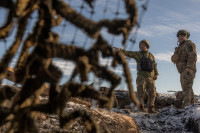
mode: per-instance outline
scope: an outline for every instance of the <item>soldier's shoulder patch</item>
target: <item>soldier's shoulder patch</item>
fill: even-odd
[[[193,51],[193,49],[192,45],[189,45],[189,50],[192,51]]]
[[[193,52],[196,48],[195,44],[190,40],[188,40],[187,39],[186,44],[185,46],[189,48],[187,48],[189,52]]]
[[[195,47],[193,43],[189,43],[188,46],[188,48],[190,52],[194,51]]]

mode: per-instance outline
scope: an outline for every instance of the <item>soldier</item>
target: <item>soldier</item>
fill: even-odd
[[[196,47],[194,43],[190,40],[188,40],[190,34],[188,31],[184,30],[180,30],[177,32],[178,44],[179,42],[178,47],[175,48],[175,51],[171,58],[171,60],[176,66],[180,75],[180,79],[181,85],[183,92],[184,97],[183,100],[183,105],[186,106],[190,105],[195,103],[195,100],[193,91],[192,87],[193,85],[193,81],[195,77],[196,70],[196,66],[197,56]]]
[[[156,97],[155,81],[157,78],[158,77],[157,64],[156,64],[154,56],[149,52],[149,42],[146,40],[141,40],[139,44],[140,51],[127,51],[117,48],[114,49],[122,51],[127,57],[129,57],[135,59],[137,63],[137,77],[136,81],[137,87],[137,96],[140,103],[140,110],[143,110],[141,111],[146,112],[146,108],[144,106],[144,101],[145,91],[147,92],[148,96],[148,108],[149,106],[148,112],[151,113],[157,113],[154,108],[155,97]]]

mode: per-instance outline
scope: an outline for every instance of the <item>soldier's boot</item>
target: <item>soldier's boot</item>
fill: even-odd
[[[194,105],[196,102],[196,100],[194,96],[192,96],[191,101],[191,105]]]
[[[183,99],[183,103],[182,101],[183,107],[193,105],[190,103],[192,102],[187,99]]]
[[[155,112],[154,106],[150,106],[148,110],[148,113],[152,113],[153,114],[158,112],[156,110]]]
[[[140,105],[140,108],[139,109],[143,112],[147,112],[146,107],[145,109],[144,105]]]

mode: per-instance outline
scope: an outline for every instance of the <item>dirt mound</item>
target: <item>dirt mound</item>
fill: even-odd
[[[75,110],[84,110],[88,112],[94,119],[94,120],[97,124],[99,126],[100,132],[101,133],[105,132],[109,130],[112,133],[125,133],[123,132],[130,133],[138,133],[139,131],[139,129],[136,123],[133,118],[128,116],[121,113],[117,113],[109,111],[105,109],[97,109],[93,108],[80,104],[75,103],[73,102],[69,102],[66,106],[65,113],[69,113]],[[70,132],[83,133],[87,133],[83,124],[80,118],[74,123],[71,126],[68,130],[64,129],[65,130],[59,128],[59,121],[57,116],[53,115],[48,115],[43,114],[39,115],[36,121],[37,125],[39,128],[41,132],[55,131]]]
[[[89,111],[93,116],[98,124],[101,128],[102,130],[105,127],[107,127],[111,132],[116,133],[135,133],[139,132],[138,126],[137,125],[133,119],[133,118],[122,114],[116,113],[101,109],[95,110],[90,109]]]

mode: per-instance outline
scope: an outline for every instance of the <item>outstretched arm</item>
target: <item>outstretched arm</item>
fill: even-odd
[[[116,47],[112,47],[117,51],[122,51],[125,55],[126,56],[130,58],[134,58],[132,59],[138,60],[138,52],[134,51],[127,51]]]

